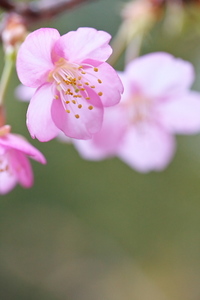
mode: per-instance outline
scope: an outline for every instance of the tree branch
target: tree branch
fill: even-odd
[[[12,12],[16,13],[21,16],[24,20],[25,23],[28,24],[36,22],[47,19],[50,19],[65,11],[66,11],[91,0],[62,0],[45,2],[41,1],[26,3],[20,2],[16,3],[8,0],[0,0],[0,8],[1,8],[8,12]]]

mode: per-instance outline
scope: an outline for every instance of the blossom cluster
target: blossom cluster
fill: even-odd
[[[89,160],[100,160],[111,157],[116,156],[138,172],[146,172],[164,169],[172,159],[176,149],[175,134],[195,134],[200,132],[200,93],[190,90],[195,78],[194,68],[191,63],[175,57],[170,54],[162,52],[152,53],[133,59],[126,65],[124,71],[117,71],[106,62],[112,53],[112,49],[109,44],[111,37],[108,33],[91,28],[83,27],[60,36],[59,32],[52,28],[41,28],[29,34],[21,45],[18,51],[16,65],[18,76],[22,84],[17,91],[19,99],[30,100],[26,120],[28,129],[32,138],[36,138],[41,142],[45,142],[60,136],[73,144],[82,157]],[[10,127],[3,125],[0,130],[0,193],[5,193],[11,190],[17,182],[26,187],[30,187],[34,181],[27,155],[43,164],[46,162],[43,155],[20,136],[10,133]]]

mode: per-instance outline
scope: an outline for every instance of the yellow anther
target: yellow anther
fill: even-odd
[[[87,82],[85,82],[85,85],[89,85],[89,83]]]
[[[70,110],[66,110],[67,113],[70,113]]]
[[[80,118],[80,117],[77,113],[75,116],[77,119]]]
[[[98,81],[99,83],[103,83],[102,82],[99,78]]]
[[[95,66],[93,70],[96,72],[98,72],[98,68],[96,67]]]
[[[89,107],[88,105],[88,109],[91,110],[94,108],[91,104]]]
[[[71,103],[76,104],[76,101],[74,100],[71,101],[73,102]]]
[[[54,96],[55,99],[59,99],[59,96],[57,95]]]
[[[89,100],[90,100],[90,97],[87,97],[84,99]]]
[[[71,102],[68,100],[64,102],[67,104],[69,104]]]
[[[79,103],[78,108],[82,108],[82,105],[80,104]]]
[[[94,88],[96,87],[93,85],[89,87]]]
[[[101,92],[99,92],[98,95],[101,96],[104,94]]]
[[[81,71],[81,74],[86,74],[86,72],[85,71]]]
[[[85,88],[81,88],[80,91],[85,91]]]
[[[80,76],[78,76],[78,80],[81,80],[83,78]]]

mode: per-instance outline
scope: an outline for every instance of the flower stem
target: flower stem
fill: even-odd
[[[2,74],[0,84],[0,106],[2,106],[5,96],[9,81],[9,80],[11,76],[12,70],[14,63],[14,53],[8,53],[10,54],[6,54],[5,59],[5,63]]]

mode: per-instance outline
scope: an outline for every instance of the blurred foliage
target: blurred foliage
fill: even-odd
[[[0,299],[4,300],[67,300],[169,300],[200,300],[200,294],[200,183],[200,136],[178,136],[177,141],[177,150],[175,158],[167,169],[161,173],[139,174],[115,158],[100,162],[90,162],[82,160],[75,151],[72,145],[61,143],[56,140],[46,143],[40,143],[31,139],[25,125],[25,118],[27,103],[21,103],[14,98],[14,89],[19,83],[14,73],[7,98],[7,106],[8,120],[12,125],[14,131],[22,134],[45,154],[49,164],[43,166],[33,162],[35,177],[35,186],[29,190],[24,190],[19,186],[6,196],[1,196],[0,209]],[[166,32],[165,19],[161,19],[151,32],[145,38],[141,54],[156,51],[166,51],[174,55],[190,61],[194,64],[197,76],[194,88],[200,91],[200,11],[194,11],[198,19],[198,24],[188,18],[187,25],[181,33]],[[114,36],[120,24],[120,10],[123,3],[117,0],[100,0],[86,4],[60,16],[52,21],[46,22],[39,26],[56,27],[62,34],[81,26],[90,26],[107,31]],[[117,66],[123,70],[123,56]],[[1,51],[0,67],[2,71],[3,61]]]

